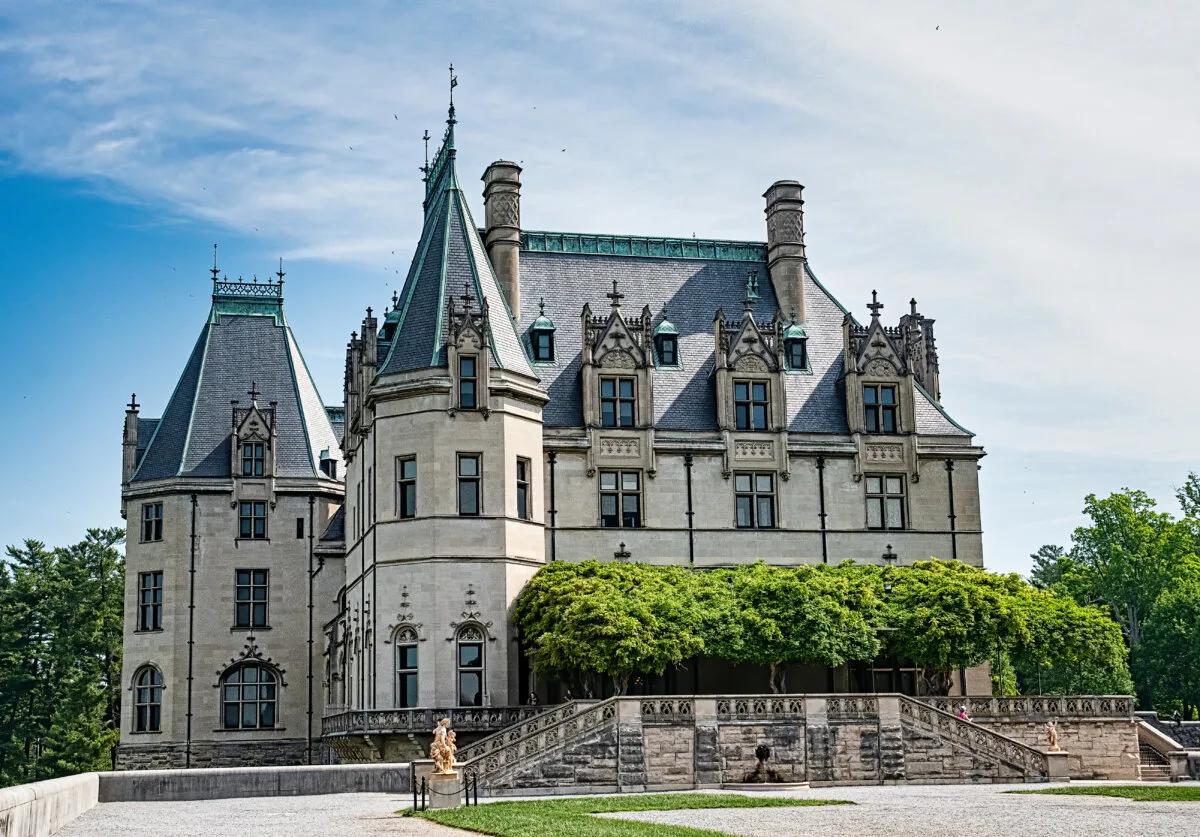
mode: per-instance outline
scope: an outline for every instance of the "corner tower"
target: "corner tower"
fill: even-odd
[[[521,702],[529,687],[508,614],[516,595],[544,560],[542,408],[547,398],[531,366],[507,300],[471,214],[455,168],[454,111],[452,104],[442,145],[425,171],[424,224],[403,289],[380,320],[370,308],[348,344],[346,366],[346,431],[343,442],[347,482],[345,525],[347,583],[339,599],[340,613],[327,628],[333,703],[351,709],[509,705]]]

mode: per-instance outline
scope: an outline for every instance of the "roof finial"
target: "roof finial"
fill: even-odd
[[[248,392],[251,398],[252,406],[256,406],[257,401],[257,397],[261,394],[257,387],[256,382],[252,381],[251,389]]]
[[[872,312],[871,315],[873,320],[877,320],[880,316],[879,311],[884,308],[883,304],[878,302],[877,291],[872,289],[872,302],[867,307]]]
[[[393,310],[398,309],[398,292],[395,290],[393,290],[392,299],[392,306]]]
[[[790,323],[794,325],[797,321],[796,309],[793,306],[790,310]]]
[[[471,283],[468,281],[464,281],[464,292],[461,298],[463,302],[464,311],[469,311],[474,300],[474,296],[472,292]]]
[[[625,296],[618,291],[618,283],[616,279],[612,279],[612,284],[613,288],[611,292],[605,295],[611,300],[611,307],[615,310],[619,310],[623,297]]]
[[[545,312],[545,307],[544,296],[539,299],[539,316],[544,316]]]
[[[423,134],[424,150],[424,163],[420,170],[423,174],[422,180],[425,181],[428,179],[429,171],[429,156],[428,152],[430,136],[429,131],[426,129]]]
[[[910,312],[912,316],[918,316],[917,307],[917,302],[914,296],[913,298],[910,299]]]
[[[219,272],[218,263],[218,247],[217,243],[214,243],[213,248],[213,267],[211,268],[212,278],[215,283],[218,279]]]
[[[131,398],[130,402],[127,406],[128,410],[133,412],[137,412],[140,406],[136,400],[136,393],[131,394]]]
[[[453,100],[453,93],[454,89],[458,84],[458,80],[455,74],[452,62],[449,66],[450,86],[450,100],[449,104],[447,124],[451,126],[456,123],[455,114],[455,108]]]
[[[279,266],[276,275],[279,280],[279,284],[282,286],[285,277],[285,273],[283,269],[283,260],[281,256],[279,259]]]

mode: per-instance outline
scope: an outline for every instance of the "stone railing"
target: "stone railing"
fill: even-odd
[[[899,700],[901,721],[937,735],[961,746],[980,757],[996,760],[1018,769],[1027,777],[1045,778],[1050,776],[1049,756],[1043,752],[933,706],[921,700],[900,696]]]
[[[542,707],[540,712],[500,731],[458,749],[455,757],[462,763],[502,748],[507,744],[518,741],[576,714],[581,709],[596,702],[579,700],[557,705]]]
[[[640,697],[639,702],[640,713],[644,724],[691,722],[695,716],[695,703],[693,698],[659,697]]]
[[[972,696],[962,697],[922,697],[917,699],[943,711],[955,714],[965,702],[971,717],[1040,720],[1059,718],[1100,718],[1133,719],[1133,697],[1120,695],[1082,696],[1051,696],[1037,695],[1010,697]]]
[[[450,718],[453,729],[460,732],[496,732],[545,712],[545,706],[502,706],[498,707],[471,707],[356,710],[327,715],[322,718],[322,736],[336,736],[370,734],[403,733],[429,734],[440,719]]]
[[[805,701],[804,696],[769,694],[721,697],[716,699],[716,713],[719,720],[726,721],[751,720],[784,720],[791,719],[802,720],[805,715]]]
[[[831,719],[879,719],[879,699],[877,695],[826,695],[827,717]]]
[[[514,736],[509,740],[494,742],[488,752],[464,760],[461,769],[464,776],[486,780],[490,776],[523,763],[532,763],[560,744],[571,741],[581,734],[598,728],[610,721],[615,722],[618,711],[618,698],[611,698],[594,704],[577,707],[575,712],[561,717],[555,722],[541,724],[527,734]]]

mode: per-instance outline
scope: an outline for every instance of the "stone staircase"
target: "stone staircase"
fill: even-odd
[[[1170,781],[1170,767],[1169,760],[1147,743],[1143,742],[1139,744],[1140,776],[1143,781]]]

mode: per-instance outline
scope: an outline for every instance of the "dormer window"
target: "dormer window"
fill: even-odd
[[[554,335],[556,328],[552,320],[545,316],[543,299],[539,303],[539,316],[529,328],[529,338],[534,362],[552,362],[555,357]]]
[[[242,444],[242,476],[264,476],[265,446],[262,442],[247,442]]]
[[[769,400],[769,384],[765,381],[734,381],[734,390],[735,426],[737,430],[750,431],[764,431],[768,429]]]
[[[631,377],[600,377],[601,426],[605,428],[632,428],[635,424],[635,379]]]
[[[674,367],[679,365],[678,334],[676,327],[666,317],[664,309],[663,318],[654,331],[654,341],[657,358],[657,365],[661,367]]]
[[[460,355],[458,359],[458,379],[459,409],[472,410],[477,409],[478,377],[478,358],[474,355]]]
[[[863,386],[864,425],[867,433],[898,433],[897,412],[897,394],[895,385],[881,385],[869,384]]]
[[[794,322],[784,331],[783,340],[786,369],[793,371],[808,371],[807,342],[807,336],[804,329]]]

